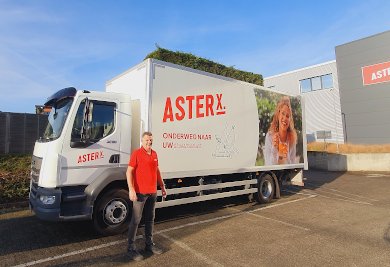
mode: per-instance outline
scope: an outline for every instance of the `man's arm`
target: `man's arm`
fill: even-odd
[[[162,193],[163,198],[165,198],[167,194],[166,191],[165,185],[161,176],[161,174],[159,169],[157,166],[157,181],[159,186],[160,186]]]
[[[129,199],[132,201],[137,201],[137,196],[134,187],[134,178],[133,174],[134,168],[130,166],[128,166],[126,173],[127,182],[129,190]]]

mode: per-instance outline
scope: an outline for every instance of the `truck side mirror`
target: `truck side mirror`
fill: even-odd
[[[85,104],[83,114],[83,122],[81,131],[81,135],[80,142],[89,143],[90,135],[90,127],[91,115],[93,114],[90,114],[90,102],[88,98],[85,99]]]

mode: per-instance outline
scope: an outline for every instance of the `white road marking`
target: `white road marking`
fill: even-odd
[[[279,220],[275,219],[260,215],[249,212],[247,213],[253,216],[269,220],[282,224],[286,225],[287,226],[295,228],[306,231],[310,231],[310,229],[296,225]]]
[[[229,218],[237,216],[248,213],[249,212],[254,212],[275,207],[282,206],[284,205],[293,203],[311,198],[318,196],[316,195],[312,195],[305,198],[298,199],[275,204],[259,208],[249,211],[242,211],[232,214],[222,216],[200,221],[190,223],[162,230],[156,232],[156,234],[168,232],[179,229],[187,227],[211,222]]]
[[[269,220],[292,227],[297,228],[301,230],[308,231],[310,231],[310,229],[296,225],[283,221],[279,220],[264,216],[253,213],[253,211],[246,211],[247,214],[257,217]],[[228,208],[230,209],[238,211],[240,211],[239,209],[233,208]]]
[[[85,249],[74,251],[67,253],[46,258],[21,264],[14,266],[15,267],[24,267],[31,266],[43,263],[60,259],[81,254],[108,247],[114,246],[128,241],[124,239],[122,240],[114,241],[109,243],[91,247]],[[225,219],[237,216],[248,213],[248,211],[241,211],[243,212],[238,212],[234,214],[231,214],[214,218],[186,224],[174,227],[169,228],[154,232],[157,234],[163,235],[164,233],[191,226],[198,225],[211,222]],[[317,195],[312,195],[305,198],[298,199],[281,203],[270,205],[249,211],[252,212],[277,207],[293,203],[300,201],[309,199]],[[143,237],[141,236],[137,236],[137,239]]]
[[[321,197],[334,200],[343,201],[356,204],[369,205],[374,205],[371,203],[361,201],[357,201],[346,199],[331,197],[319,194],[317,194]]]
[[[189,252],[194,256],[199,259],[212,266],[218,266],[222,267],[223,265],[207,257],[195,250],[190,247],[184,243],[173,238],[163,233],[160,233],[160,235],[167,239],[178,246],[185,250]]]
[[[324,190],[328,190],[332,191],[337,192],[348,195],[360,198],[365,199],[372,201],[380,201],[375,199],[374,199],[370,197],[361,196],[361,195],[354,194],[339,190],[330,188],[325,188],[323,187],[320,189]],[[319,186],[314,183],[307,182],[309,183],[306,184],[317,186]]]
[[[312,193],[315,194],[317,196],[323,197],[324,198],[331,199],[339,201],[343,201],[356,204],[369,205],[374,205],[371,203],[362,201],[344,196],[342,196],[342,195],[324,191],[322,192],[329,194],[338,196],[340,197],[331,197],[318,193],[317,192],[317,191],[321,191],[317,189],[316,188],[316,193]],[[296,193],[295,191],[288,190],[284,190],[287,192]],[[308,189],[303,189],[306,190]],[[310,190],[312,190],[311,188]]]
[[[372,203],[367,202],[359,200],[355,198],[348,197],[338,193],[334,193],[330,192],[326,189],[321,189],[317,190],[319,189],[315,190],[318,191],[326,193],[332,195],[336,195],[334,196],[340,197],[346,200],[350,200],[350,201],[363,204],[372,205]]]
[[[345,196],[341,194],[330,192],[328,191],[332,191],[332,189],[326,188],[307,188],[303,190],[312,190],[316,191],[311,193],[313,194],[317,194],[317,195],[322,197],[331,199],[335,199],[352,203],[360,204],[365,205],[373,205],[373,204],[369,202],[363,201],[359,199],[354,198]],[[328,194],[336,196],[337,197],[331,197],[323,195],[317,192],[322,192]],[[336,190],[338,191],[336,192],[344,193],[344,192]],[[293,192],[295,191],[291,191],[289,192]]]
[[[374,178],[379,177],[384,177],[388,175],[382,174],[378,174],[372,173],[374,174],[367,174],[366,177]]]
[[[312,196],[316,196],[315,194],[309,193],[305,193],[296,191],[292,191],[285,189],[284,189],[281,191],[289,192],[299,195],[305,195]]]
[[[74,251],[67,253],[47,258],[29,262],[27,263],[17,265],[14,267],[22,267],[31,266],[55,260],[60,259],[71,256],[77,255],[88,252],[103,248],[104,248],[120,244],[125,242],[127,240],[118,240],[120,241],[115,241],[100,245],[80,250]]]
[[[365,199],[372,201],[380,201],[372,198],[371,198],[359,195],[346,192],[334,189],[329,189],[329,190],[342,193],[345,194],[353,196],[360,198]]]
[[[265,209],[274,208],[272,207],[284,206],[282,205],[298,202],[304,200],[306,200],[317,196],[313,194],[305,198],[302,198],[294,200],[284,202],[271,205],[259,208],[251,211],[252,212],[253,212]]]

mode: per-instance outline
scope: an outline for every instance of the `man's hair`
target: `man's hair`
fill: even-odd
[[[152,136],[152,133],[150,132],[145,132],[142,134],[142,138],[147,135],[148,136]]]

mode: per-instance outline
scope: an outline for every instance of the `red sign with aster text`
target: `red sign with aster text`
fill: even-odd
[[[390,62],[383,62],[385,63],[381,63],[368,66],[362,67],[363,85],[368,85],[386,82],[390,82]]]

